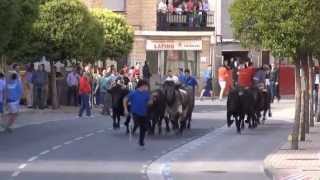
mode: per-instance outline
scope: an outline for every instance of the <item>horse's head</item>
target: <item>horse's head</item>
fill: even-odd
[[[163,89],[165,98],[168,105],[170,105],[174,104],[176,99],[175,100],[175,95],[176,87],[175,83],[170,81],[168,81],[163,84]]]

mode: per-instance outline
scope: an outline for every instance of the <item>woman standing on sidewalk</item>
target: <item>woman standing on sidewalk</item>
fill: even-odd
[[[90,82],[89,78],[86,73],[83,73],[82,77],[80,78],[79,85],[79,93],[81,100],[81,104],[79,112],[79,117],[82,117],[84,110],[86,110],[86,115],[89,117],[91,117],[90,100],[90,94],[92,89],[91,88]]]
[[[8,108],[7,124],[4,127],[5,131],[11,133],[12,131],[11,127],[14,123],[16,120],[19,110],[20,101],[22,96],[22,86],[17,74],[15,73],[14,73],[10,75],[10,78],[6,87],[6,97]]]

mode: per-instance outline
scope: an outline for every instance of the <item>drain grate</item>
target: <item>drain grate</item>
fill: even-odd
[[[226,171],[212,170],[209,170],[205,171],[201,171],[205,173],[216,174],[224,174],[228,172]]]

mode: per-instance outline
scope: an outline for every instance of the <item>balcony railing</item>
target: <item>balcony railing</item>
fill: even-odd
[[[204,12],[190,13],[186,12],[181,14],[166,12],[168,13],[158,12],[157,15],[157,30],[160,31],[214,31],[214,13],[212,12]]]

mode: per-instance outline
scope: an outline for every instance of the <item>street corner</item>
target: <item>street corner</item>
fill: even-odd
[[[319,176],[315,175],[319,170],[314,164],[318,163],[319,159],[315,158],[311,153],[301,153],[301,150],[289,150],[287,143],[282,146],[266,157],[263,163],[264,167],[264,172],[267,177],[272,180],[319,180]]]
[[[303,172],[301,170],[293,168],[292,169],[288,168],[279,168],[275,166],[274,167],[274,163],[279,162],[274,156],[276,155],[272,154],[270,155],[268,155],[266,159],[264,161],[264,169],[263,169],[266,176],[271,180],[308,180],[303,178],[304,176]]]

